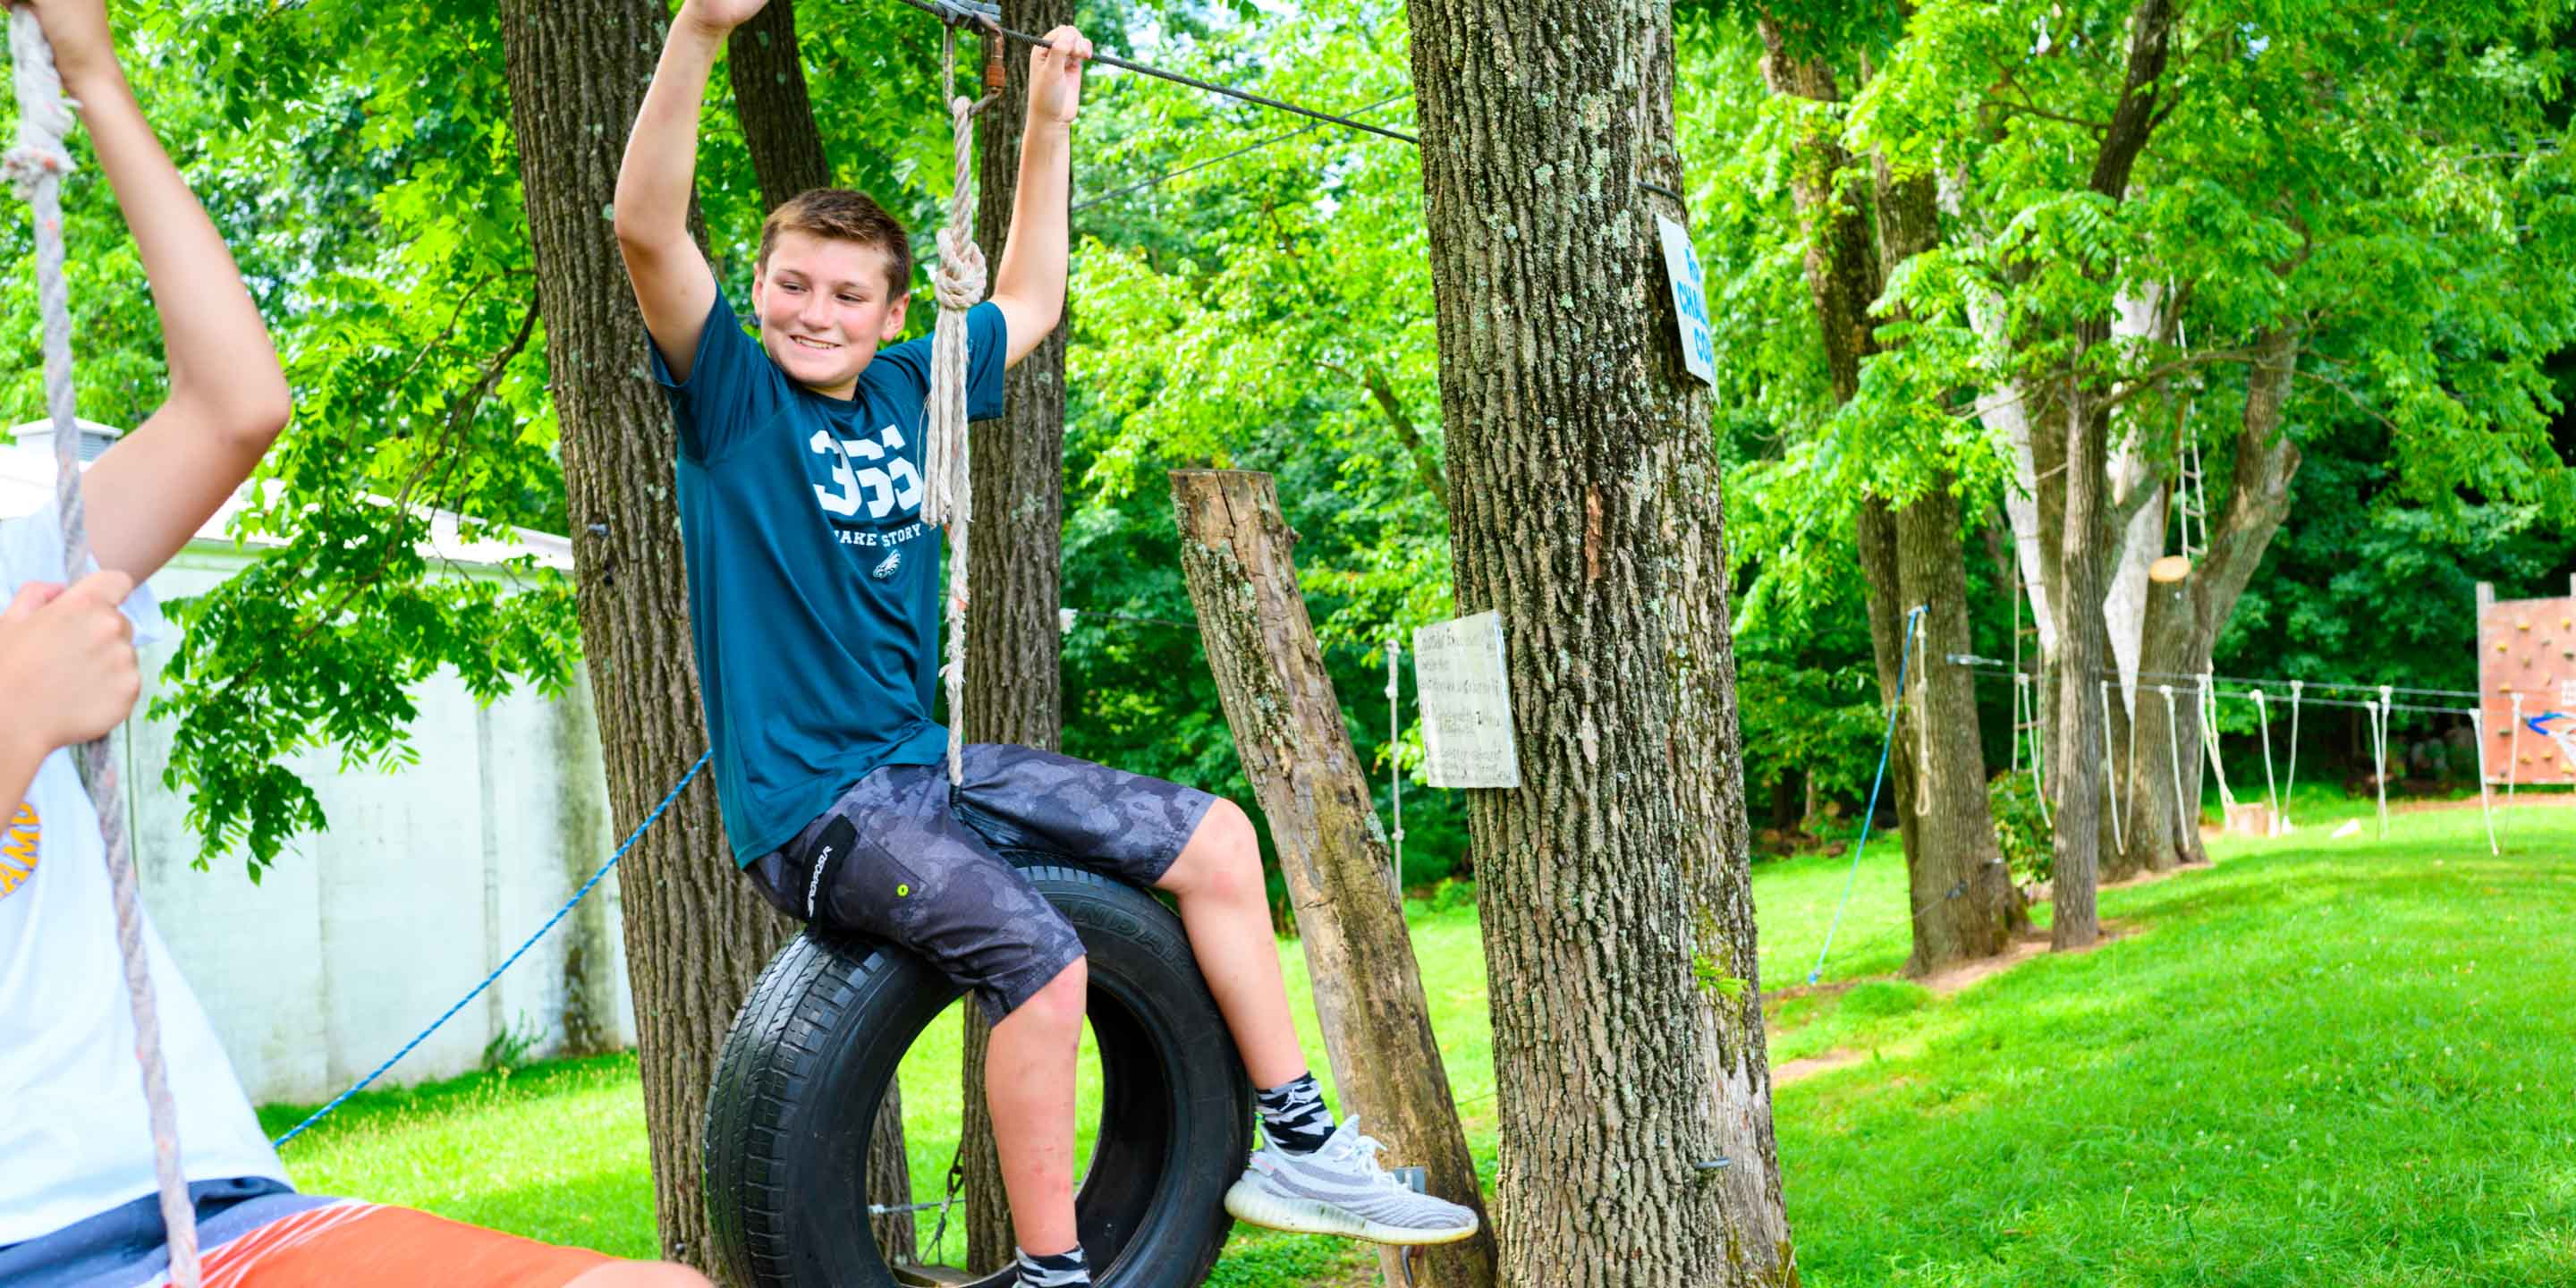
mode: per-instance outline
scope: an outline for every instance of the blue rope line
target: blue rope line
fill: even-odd
[[[1819,955],[1807,981],[1812,986],[1817,982],[1839,924],[1851,898],[1875,813],[1876,805],[1889,761],[1898,714],[1901,710],[1908,672],[1907,665],[1915,641],[1915,624],[1928,608],[1928,603],[1911,610],[1907,616],[1900,643],[1900,667],[1895,697],[1890,705],[1886,734],[1863,822],[1844,896],[1838,905]]]
[[[480,983],[376,1069],[272,1143],[273,1149],[284,1146],[380,1077],[496,981],[513,964],[561,921],[624,856],[707,764],[712,750],[703,754],[611,856],[554,915]]]

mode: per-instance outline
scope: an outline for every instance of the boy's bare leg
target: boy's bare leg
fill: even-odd
[[[1298,1041],[1283,982],[1255,833],[1247,815],[1231,802],[1220,800],[1210,810],[1157,886],[1175,893],[1196,959],[1227,1022],[1256,1088],[1280,1087],[1306,1073],[1309,1065]]]
[[[1076,1062],[1087,1005],[1087,962],[1078,959],[998,1024],[991,1033],[986,1066],[986,1093],[1015,1236],[1022,1249],[1037,1256],[1070,1252],[1078,1242],[1074,1216],[1072,1167],[1075,1115]]]

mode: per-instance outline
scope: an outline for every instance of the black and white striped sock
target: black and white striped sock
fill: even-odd
[[[1335,1120],[1323,1101],[1319,1085],[1310,1072],[1278,1088],[1257,1092],[1257,1102],[1265,1134],[1272,1146],[1296,1154],[1310,1153],[1322,1146],[1335,1130]]]
[[[1077,1246],[1065,1253],[1045,1256],[1034,1255],[1022,1250],[1017,1252],[1017,1275],[1016,1288],[1091,1288],[1092,1283],[1081,1247]]]

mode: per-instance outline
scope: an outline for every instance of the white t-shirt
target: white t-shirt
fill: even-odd
[[[157,1191],[155,1160],[99,824],[68,749],[46,757],[23,805],[0,800],[0,1178],[6,1178],[7,1201],[0,1204],[0,1247],[33,1238]],[[170,1087],[176,1099],[183,1170],[190,1181],[247,1176],[286,1178],[204,1013],[147,918],[144,930]],[[58,524],[51,506],[27,518],[0,522],[0,606],[28,581],[66,581]],[[163,626],[149,590],[139,588],[124,606],[142,645]],[[6,719],[12,695],[0,694],[0,719]]]

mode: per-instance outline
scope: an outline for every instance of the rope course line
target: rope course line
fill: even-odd
[[[33,207],[44,385],[56,466],[55,497],[63,544],[66,581],[76,579],[94,563],[85,524],[67,282],[60,185],[74,165],[63,143],[76,122],[48,41],[32,7],[12,5],[9,38],[19,119],[18,138],[4,162],[16,192]],[[166,1234],[171,1282],[181,1288],[199,1288],[200,1270],[197,1230],[182,1167],[175,1100],[170,1090],[144,930],[144,917],[127,830],[120,774],[104,737],[74,751],[100,828],[126,988],[154,1150],[158,1203]]]
[[[2370,721],[2374,747],[2376,783],[2378,806],[2379,836],[2384,839],[2387,834],[2388,819],[2386,805],[2386,757],[2387,717],[2389,708],[2388,689],[2383,687],[2381,700]]]
[[[1258,94],[1237,89],[1096,51],[1088,61],[1103,66],[1129,71],[1265,107],[1420,146],[1418,137],[1394,130]],[[900,0],[950,26],[973,25],[989,33],[1031,47],[1046,47],[1046,39],[999,25],[997,8],[963,5],[950,0]]]
[[[2270,813],[2267,823],[2267,834],[2276,837],[2281,834],[2280,817],[2280,796],[2277,788],[2269,735],[2268,712],[2268,701],[2264,690],[2258,689],[2252,693],[2258,716],[2260,742],[2266,774],[2267,797]],[[2295,758],[2295,742],[2290,751]]]
[[[1897,688],[1890,703],[1881,757],[1871,789],[1844,894],[1829,925],[1828,932],[1807,982],[1812,986],[1817,982],[1842,918],[1856,886],[1857,876],[1874,820],[1875,809],[1891,755],[1898,714],[1902,709],[1908,674],[1908,664],[1916,642],[1916,625],[1929,607],[1925,605],[1911,610],[1901,640]]]
[[[2188,842],[2195,832],[2185,811],[2185,798],[2181,788],[2177,717],[2172,684],[2159,684],[2166,709],[2170,758],[2177,809],[2178,838]]]
[[[2478,759],[2477,773],[2481,795],[2481,806],[2489,839],[2491,856],[2501,856],[2492,809],[2486,766],[2483,711],[2472,712],[2471,718]]]
[[[2286,805],[2294,798],[2297,761],[2296,751],[2299,741],[2300,718],[2305,686],[2303,681],[2293,681],[2291,685],[2291,728],[2289,744],[2290,752],[2283,792],[2283,811],[2279,820],[2282,831],[2287,832],[2293,829],[2286,815]]]
[[[2009,664],[2001,660],[1970,654],[1954,654],[1946,656],[1945,661],[1983,674],[2010,675]],[[2275,683],[2230,677],[2216,677],[2215,696],[2230,698],[2250,698],[2252,685]],[[2453,715],[2466,715],[2469,708],[2391,702],[2388,709],[2395,712]],[[2307,697],[2303,699],[2306,704],[2376,712],[2380,705],[2375,701],[2365,701]],[[2187,682],[2196,681],[2197,675],[2174,675],[2172,679]],[[2374,692],[2383,687],[2394,693],[2408,690],[2391,686],[2370,686]],[[2343,688],[2361,688],[2356,685],[2338,685]],[[2141,678],[2155,678],[2152,674]]]
[[[2110,698],[2111,682],[2105,680],[2099,685],[2103,718],[2102,724],[2106,771],[2104,775],[2106,798],[2110,810],[2116,853],[2125,856],[2126,850],[2117,786],[2118,774],[2112,744]]]
[[[1218,156],[1170,171],[1157,177],[1129,184],[1075,203],[1069,207],[1069,213],[1077,213],[1135,193],[1147,190],[1276,144],[1325,129],[1325,123],[1318,122],[1267,137]],[[1354,112],[1373,111],[1412,96],[1410,90],[1355,108]]]
[[[599,869],[546,921],[494,970],[386,1061],[270,1144],[280,1149],[375,1081],[489,987],[570,912],[612,870],[706,766],[712,750],[700,754],[699,758]]]

